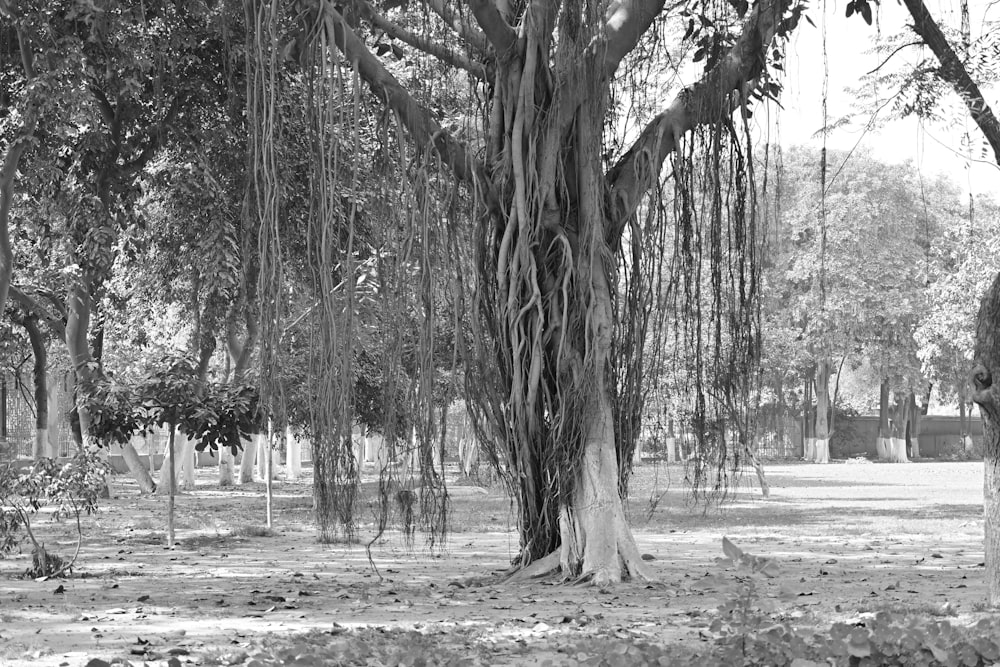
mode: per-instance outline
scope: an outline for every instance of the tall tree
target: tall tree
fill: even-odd
[[[743,130],[751,102],[777,92],[766,68],[803,11],[786,0],[711,5],[704,16],[692,16],[689,32],[705,65],[704,75],[656,114],[646,114],[628,147],[614,122],[617,99],[643,64],[663,63],[653,50],[679,12],[659,0],[551,3],[471,2],[471,15],[456,4],[427,0],[427,18],[438,22],[427,30],[401,12],[363,3],[347,6],[315,0],[308,20],[321,44],[340,50],[379,103],[387,107],[403,127],[414,156],[423,164],[412,190],[416,211],[438,212],[426,195],[438,182],[441,164],[474,200],[478,249],[476,354],[466,374],[480,436],[491,445],[517,499],[522,551],[516,563],[532,572],[559,569],[565,576],[607,583],[642,574],[641,560],[623,514],[622,495],[634,443],[622,425],[631,417],[615,413],[615,405],[635,405],[616,396],[615,363],[641,363],[640,357],[613,357],[621,330],[614,319],[619,254],[628,242],[636,252],[663,252],[643,245],[644,227],[662,224],[661,171],[668,156],[675,155],[679,255],[691,290],[700,289],[702,267],[713,276],[714,347],[695,363],[698,388],[692,427],[704,438],[708,432],[705,384],[719,379],[718,395],[747,390],[756,349],[756,220]],[[397,48],[430,54],[467,75],[486,104],[469,145],[440,123],[413,80],[401,79],[390,49],[375,42],[379,35],[391,36]],[[266,138],[276,122],[266,97],[251,114],[251,132],[263,140],[255,155],[262,177],[256,187],[266,257],[276,257],[272,228],[280,186]],[[279,33],[273,6],[254,3],[258,34],[273,43]],[[254,65],[265,81],[274,79],[275,49],[262,49]],[[702,210],[693,194],[696,183],[707,183],[712,201]],[[693,327],[683,335],[701,350],[702,336]],[[262,281],[262,303],[273,302]],[[687,304],[702,302],[688,293]],[[739,257],[731,267],[729,251]]]

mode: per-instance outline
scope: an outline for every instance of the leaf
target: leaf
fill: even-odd
[[[866,1],[860,5],[859,10],[861,12],[862,16],[868,25],[872,25],[872,12],[870,6]]]

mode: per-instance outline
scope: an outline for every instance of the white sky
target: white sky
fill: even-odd
[[[877,157],[886,161],[913,159],[925,173],[947,172],[961,186],[977,193],[991,192],[1000,200],[1000,170],[995,163],[971,164],[953,151],[960,150],[964,127],[944,127],[919,123],[915,118],[909,118],[864,132],[864,120],[828,135],[827,146],[848,151],[859,141]],[[885,0],[879,10],[878,25],[867,26],[859,16],[845,17],[846,0],[826,0],[826,32],[829,72],[828,117],[832,121],[852,111],[852,97],[845,89],[856,84],[859,78],[879,65],[886,56],[869,53],[879,29],[885,37],[898,33],[905,27],[909,14],[901,3]],[[821,138],[813,136],[822,125],[822,103],[823,58],[822,54],[823,0],[813,0],[807,12],[816,24],[816,28],[803,21],[790,44],[786,68],[787,74],[778,125],[781,145],[805,144],[821,146]],[[992,0],[969,0],[973,40],[984,18],[1000,22],[1000,3],[991,4]],[[924,0],[938,23],[958,28],[960,22],[957,0]],[[992,108],[1000,114],[1000,85],[984,91]],[[896,55],[887,67],[917,58],[915,46]],[[976,142],[983,137],[967,114],[962,114]],[[934,58],[927,49],[925,57]]]

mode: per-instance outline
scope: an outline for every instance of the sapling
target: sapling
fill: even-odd
[[[26,539],[32,543],[32,565],[25,574],[41,581],[52,577],[61,576],[70,571],[79,556],[83,535],[81,515],[95,513],[111,469],[95,452],[82,452],[63,464],[49,458],[41,459],[20,472],[11,463],[0,469],[0,556],[10,553]],[[52,507],[52,520],[59,521],[69,518],[75,522],[77,542],[73,555],[69,560],[48,552],[36,533],[33,523],[39,512],[46,507]]]

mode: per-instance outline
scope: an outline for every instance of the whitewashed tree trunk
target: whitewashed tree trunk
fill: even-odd
[[[963,444],[965,453],[972,455],[974,448],[974,441],[970,435],[966,434],[963,439]]]
[[[57,439],[60,417],[63,413],[59,402],[58,382],[49,382],[47,386],[49,407],[48,412],[47,435],[47,447],[43,456],[54,458],[58,457],[60,453],[60,447]]]
[[[807,461],[814,461],[816,453],[816,437],[806,437],[804,440],[804,446],[803,459]]]
[[[272,481],[276,479],[280,471],[280,450],[270,448],[270,440],[266,434],[261,434],[261,436],[257,441],[257,476],[262,480],[268,480],[268,472]]]
[[[254,470],[259,447],[258,440],[264,436],[264,434],[258,433],[254,433],[249,440],[244,440],[239,472],[239,484],[245,484],[254,482]]]
[[[195,459],[197,442],[178,432],[179,442],[175,442],[175,449],[178,453],[180,464],[179,469],[181,472],[181,488],[188,489],[194,489],[196,485],[195,478],[195,469],[196,463]]]
[[[301,442],[294,436],[291,427],[286,427],[286,478],[289,480],[297,480],[301,475]]]
[[[131,473],[138,483],[141,494],[151,494],[155,492],[157,487],[145,462],[143,462],[136,449],[129,443],[122,447],[122,456],[127,466],[130,471],[137,471],[141,470],[143,474],[136,472]]]
[[[673,435],[666,437],[667,463],[673,463],[677,460],[676,445],[676,439]]]
[[[876,444],[877,458],[881,461],[886,461],[890,458],[889,454],[891,450],[891,439],[883,437],[877,437]]]
[[[891,441],[889,456],[889,461],[898,463],[909,462],[906,450],[906,443],[905,438],[899,438],[893,437]]]
[[[234,457],[229,447],[221,447],[219,451],[218,483],[220,487],[231,486],[234,484]]]
[[[814,462],[818,463],[825,464],[830,462],[830,453],[829,448],[830,442],[830,438],[816,438],[814,444]]]
[[[475,438],[468,434],[459,440],[459,454],[460,464],[463,472],[466,476],[470,476],[474,470],[478,462],[479,453],[478,442]]]
[[[640,436],[636,441],[634,449],[632,458],[632,462],[633,466],[637,466],[642,465],[643,460],[643,447],[645,439]]]

